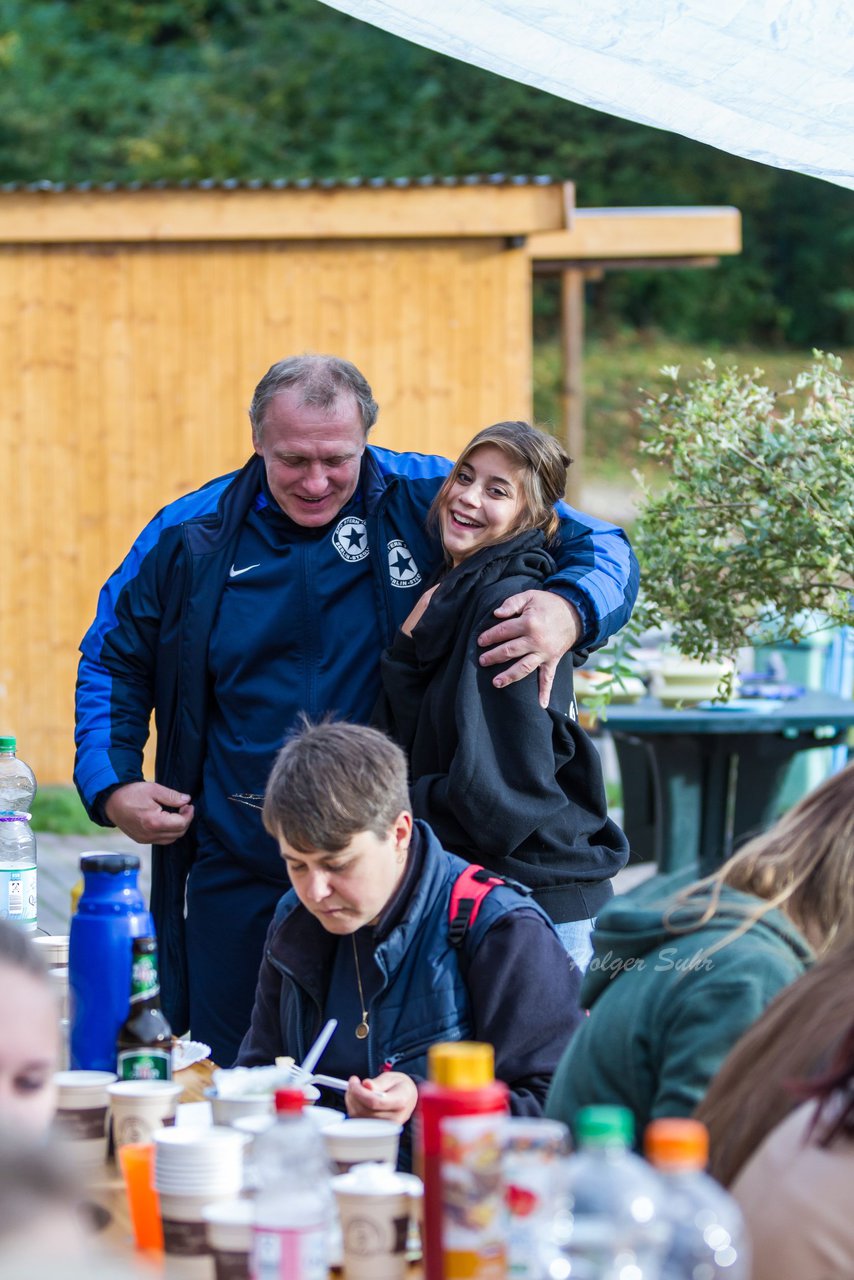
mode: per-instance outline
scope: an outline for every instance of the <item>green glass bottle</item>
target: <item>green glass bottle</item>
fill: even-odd
[[[117,1037],[117,1071],[120,1080],[170,1080],[172,1072],[172,1034],[170,1026],[160,1007],[160,993],[157,958],[157,943],[155,937],[144,936],[133,939],[130,1005],[128,1016],[120,1028]]]

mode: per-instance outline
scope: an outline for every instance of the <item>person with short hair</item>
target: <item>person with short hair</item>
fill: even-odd
[[[602,765],[594,744],[578,722],[573,685],[573,655],[568,653],[558,663],[547,708],[542,706],[534,672],[504,690],[495,689],[491,671],[479,665],[479,638],[498,604],[509,595],[540,589],[556,569],[551,553],[558,528],[556,505],[564,491],[570,460],[558,441],[524,421],[505,421],[484,428],[467,444],[433,501],[429,519],[439,533],[445,558],[437,580],[419,599],[381,660],[382,690],[374,721],[399,741],[410,759],[413,813],[428,823],[446,849],[524,884],[549,915],[573,960],[583,970],[592,954],[590,938],[596,914],[612,895],[612,878],[628,860],[628,839],[608,815]]]
[[[458,948],[451,940],[450,909],[453,886],[468,864],[443,849],[428,825],[412,818],[407,789],[407,762],[401,749],[376,729],[341,723],[306,724],[284,745],[273,766],[264,803],[264,824],[277,841],[293,887],[280,901],[266,939],[250,1026],[236,1059],[241,1066],[265,1065],[286,1054],[300,1061],[329,1017],[339,1022],[318,1069],[349,1080],[345,1101],[348,1114],[408,1121],[417,1101],[417,1082],[426,1078],[427,1050],[434,1043],[465,1038],[493,1044],[497,1077],[508,1084],[514,1114],[540,1115],[551,1073],[580,1016],[577,1007],[578,975],[543,910],[511,885],[497,884],[483,899]]]
[[[365,377],[350,362],[332,356],[303,355],[277,362],[259,382],[250,408],[254,453],[244,467],[168,504],[142,531],[125,560],[102,588],[95,620],[81,643],[77,698],[75,782],[91,817],[153,847],[151,905],[159,938],[163,1008],[173,1028],[210,1044],[216,1061],[231,1062],[246,1028],[266,929],[287,880],[274,841],[265,833],[257,811],[274,755],[301,712],[367,722],[379,692],[379,656],[409,612],[421,583],[440,561],[440,547],[424,518],[451,465],[445,459],[378,448],[367,442],[378,408]],[[622,530],[560,506],[561,536],[555,550],[556,572],[537,589],[506,600],[484,636],[483,664],[505,663],[495,679],[507,685],[540,663],[544,688],[558,659],[568,648],[598,644],[628,619],[637,589],[637,566]],[[157,732],[154,782],[144,778],[143,755],[153,708]]]

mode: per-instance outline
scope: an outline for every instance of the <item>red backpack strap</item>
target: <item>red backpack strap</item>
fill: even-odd
[[[498,885],[505,885],[509,882],[501,877],[493,874],[482,867],[473,864],[468,866],[459,875],[452,889],[449,905],[449,939],[452,946],[458,949],[462,946],[467,929],[475,922],[483,899]]]

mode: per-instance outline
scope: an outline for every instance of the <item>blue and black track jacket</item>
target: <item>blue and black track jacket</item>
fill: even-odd
[[[143,753],[153,709],[157,734],[155,773],[159,783],[197,797],[201,785],[209,707],[208,644],[244,520],[262,498],[263,460],[254,454],[241,470],[215,480],[163,508],[142,531],[125,559],[100,591],[96,618],[83,639],[78,673],[75,782],[91,817],[107,826],[102,804],[116,787],[143,779]],[[309,636],[319,615],[342,636],[336,670],[325,674],[341,683],[335,710],[347,716],[347,687],[355,681],[379,681],[379,656],[411,609],[418,592],[408,589],[427,579],[442,559],[438,537],[424,528],[427,511],[451,464],[443,458],[367,447],[360,481],[374,590],[372,615],[355,621],[376,631],[376,672],[352,672],[344,640],[355,619],[334,619],[335,599],[310,594],[283,578],[281,591],[293,593],[293,625]],[[562,504],[561,543],[555,554],[559,573],[547,583],[579,609],[587,648],[601,643],[628,620],[637,590],[637,565],[625,535],[614,526],[583,516]],[[184,892],[196,848],[192,826],[185,837],[166,847],[153,849],[151,906],[159,936],[164,1008],[174,1027],[186,1027],[186,961],[184,953]],[[278,680],[269,695],[281,706],[283,737],[305,707],[306,678],[312,674],[310,652],[284,688]],[[334,521],[329,536],[336,537],[339,521]]]

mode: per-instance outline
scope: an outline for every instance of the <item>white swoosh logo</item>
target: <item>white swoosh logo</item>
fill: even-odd
[[[254,564],[237,570],[232,563],[229,573],[229,578],[234,578],[243,574],[254,568],[260,567],[260,564]]]

